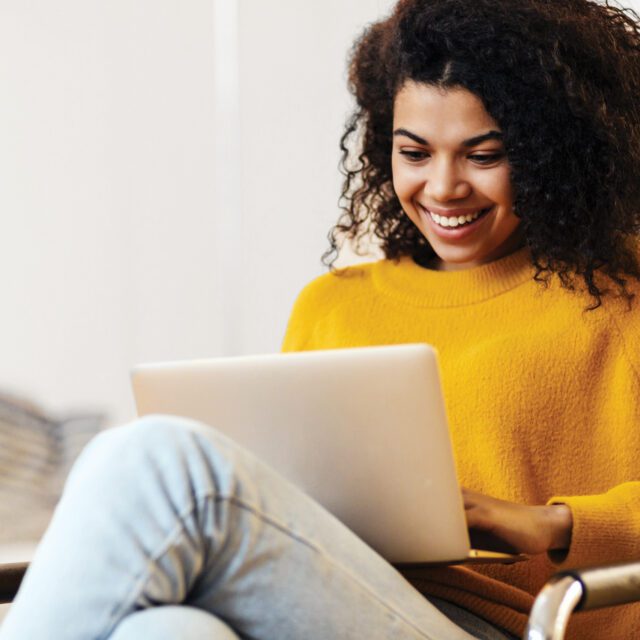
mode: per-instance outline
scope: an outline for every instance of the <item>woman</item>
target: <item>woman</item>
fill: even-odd
[[[636,16],[586,0],[401,0],[390,17],[368,28],[353,50],[350,79],[358,107],[343,136],[346,211],[331,235],[330,263],[343,237],[361,240],[372,230],[385,254],[385,260],[322,276],[302,291],[291,316],[283,349],[294,350],[424,341],[437,346],[470,531],[500,546],[531,554],[529,562],[509,566],[447,567],[402,576],[326,512],[212,428],[158,416],[103,434],[86,450],[71,475],[62,500],[0,637],[113,638],[510,638],[521,634],[535,593],[552,573],[562,567],[637,559],[640,554],[640,488],[637,459],[640,452],[640,326],[637,307],[638,266],[640,113],[635,103],[640,83],[640,39]],[[636,606],[575,616],[570,638],[631,638],[640,631],[640,608]]]

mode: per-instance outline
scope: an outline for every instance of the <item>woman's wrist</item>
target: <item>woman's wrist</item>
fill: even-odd
[[[546,506],[547,514],[547,518],[550,535],[549,551],[568,550],[571,542],[571,537],[573,525],[573,520],[571,510],[566,504],[555,504]]]

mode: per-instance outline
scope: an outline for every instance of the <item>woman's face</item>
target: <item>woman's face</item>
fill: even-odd
[[[408,81],[397,94],[394,103],[392,168],[394,188],[404,211],[425,237],[439,258],[434,268],[448,270],[471,268],[497,259],[515,251],[521,244],[520,222],[514,213],[510,171],[498,125],[487,112],[479,98],[465,89],[457,88],[445,90],[429,85]]]

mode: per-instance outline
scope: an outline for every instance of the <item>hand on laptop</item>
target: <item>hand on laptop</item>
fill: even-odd
[[[565,505],[527,505],[510,502],[488,496],[463,488],[464,507],[472,545],[491,550],[513,553],[537,554],[553,550],[568,549],[571,537],[572,523],[571,510]]]

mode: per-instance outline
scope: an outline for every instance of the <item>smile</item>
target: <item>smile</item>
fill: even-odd
[[[455,228],[469,225],[474,222],[479,218],[487,214],[493,207],[487,207],[489,208],[481,209],[471,214],[456,216],[441,216],[430,211],[425,210],[437,225],[443,228]]]

